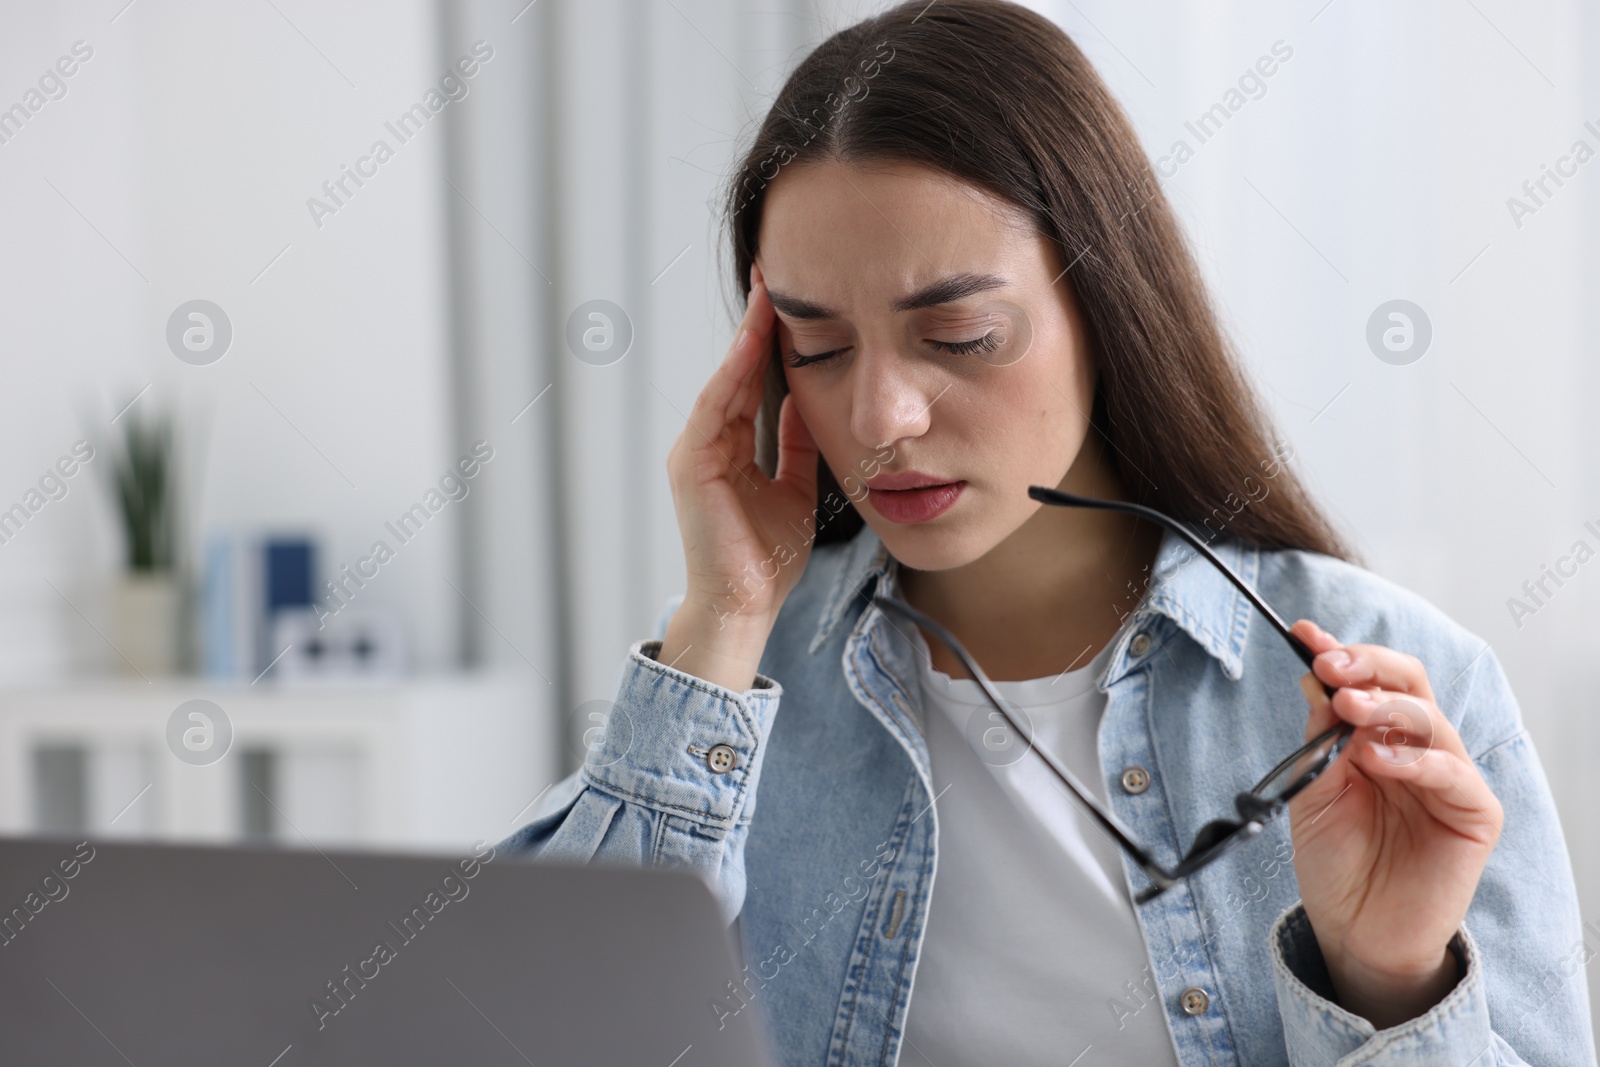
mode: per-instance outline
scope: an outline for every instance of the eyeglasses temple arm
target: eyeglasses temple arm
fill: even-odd
[[[1180,536],[1211,562],[1267,619],[1284,638],[1307,666],[1311,668],[1315,655],[1290,629],[1280,616],[1245,583],[1189,530],[1159,511],[1135,503],[1084,497],[1040,486],[1030,486],[1028,492],[1032,498],[1047,504],[1121,511],[1153,521]],[[1331,696],[1336,689],[1324,683],[1324,690]]]
[[[1175,881],[1169,872],[1164,871],[1099,802],[1048,752],[1034,743],[1030,734],[1022,728],[1011,715],[997,690],[960,643],[937,622],[903,603],[881,595],[874,595],[871,602],[882,611],[891,612],[927,629],[940,638],[958,657],[1008,723],[1028,744],[1029,748],[1038,753],[1069,788],[1105,832],[1121,845],[1159,885],[1164,880],[1168,886]]]
[[[1267,604],[1187,528],[1183,527],[1161,512],[1135,503],[1083,497],[1040,486],[1030,486],[1028,495],[1043,503],[1121,511],[1146,518],[1176,533],[1203,555],[1257,608],[1280,633],[1309,668],[1316,656],[1289,628],[1271,607]],[[1300,754],[1340,734],[1348,735],[1354,729],[1349,723],[1339,722],[1281,763],[1261,781],[1269,781],[1297,759]],[[1337,690],[1334,686],[1323,683],[1324,692],[1331,698]]]

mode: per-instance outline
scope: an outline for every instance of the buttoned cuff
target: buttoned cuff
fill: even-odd
[[[581,774],[587,783],[635,803],[701,823],[712,836],[721,836],[735,825],[747,823],[753,813],[765,743],[783,691],[778,682],[758,673],[751,688],[739,693],[663,664],[656,659],[663,641],[656,639],[634,643],[623,666],[615,702],[601,733],[588,748]]]
[[[1290,1063],[1296,1066],[1362,1064],[1374,1067],[1473,1062],[1490,1046],[1492,1035],[1486,992],[1477,945],[1463,925],[1449,945],[1464,973],[1453,990],[1426,1013],[1380,1032],[1370,1021],[1336,1005],[1326,964],[1302,904],[1297,902],[1278,917],[1269,935],[1276,992]]]

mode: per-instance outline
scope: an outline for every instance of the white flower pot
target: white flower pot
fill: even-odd
[[[174,673],[180,664],[180,590],[175,575],[161,572],[126,572],[118,576],[111,590],[111,640],[116,650],[113,656],[116,669],[121,673],[150,675]]]

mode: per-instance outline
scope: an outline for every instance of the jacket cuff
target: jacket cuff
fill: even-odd
[[[1464,924],[1449,945],[1463,973],[1454,989],[1424,1014],[1379,1032],[1371,1022],[1335,1004],[1326,964],[1302,904],[1297,902],[1278,917],[1269,934],[1275,986],[1290,1064],[1301,1065],[1344,1063],[1347,1056],[1356,1055],[1350,1062],[1382,1067],[1428,1063],[1471,1063],[1490,1046],[1492,1035],[1485,985],[1477,945]]]
[[[616,699],[602,732],[587,750],[581,773],[586,783],[630,801],[702,824],[715,838],[748,821],[754,812],[761,760],[783,690],[777,681],[758,673],[750,689],[740,693],[662,664],[656,659],[662,639],[635,642],[623,667]]]

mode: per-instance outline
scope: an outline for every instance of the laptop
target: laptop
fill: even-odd
[[[728,988],[742,977],[738,951],[707,884],[689,870],[528,862],[483,845],[459,855],[427,856],[137,844],[33,838],[0,838],[0,1037],[6,1063],[307,1066],[472,1064],[476,1067],[638,1064],[650,1067],[770,1066],[776,1062],[755,1010],[742,1010]]]

